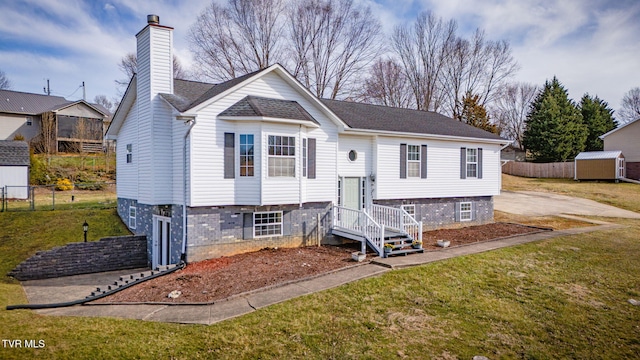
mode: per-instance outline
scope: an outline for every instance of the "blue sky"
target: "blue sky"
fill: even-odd
[[[485,30],[489,39],[509,41],[520,69],[512,80],[540,84],[556,75],[577,102],[585,92],[599,96],[617,110],[625,92],[640,84],[640,0],[440,0],[354,0],[370,5],[383,24],[383,29],[389,34],[395,25],[411,22],[419,11],[430,10],[447,19],[457,19],[461,32],[471,33],[478,27]],[[135,35],[146,23],[146,14],[158,14],[162,24],[174,27],[174,52],[187,67],[191,63],[186,34],[200,12],[212,0],[144,0],[101,0],[91,1],[69,0],[0,0],[0,67],[12,82],[13,90],[40,93],[49,78],[53,94],[75,99],[82,98],[81,82],[85,81],[88,100],[101,93],[116,98],[117,92],[114,80],[124,77],[116,65],[126,53],[135,51]]]

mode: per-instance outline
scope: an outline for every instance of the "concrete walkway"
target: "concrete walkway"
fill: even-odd
[[[621,218],[640,219],[640,214],[635,212],[630,211],[599,203],[591,200],[566,196],[557,194],[540,192],[526,191],[513,192],[511,191],[502,191],[501,195],[494,197],[494,209],[509,213],[530,216],[561,215],[562,214]]]
[[[332,288],[361,279],[379,275],[395,269],[425,264],[459,256],[474,254],[482,252],[556,237],[619,228],[619,225],[605,223],[603,225],[518,236],[480,243],[399,257],[375,258],[369,263],[348,268],[307,280],[237,296],[233,298],[206,305],[177,305],[155,304],[117,305],[86,305],[51,309],[35,310],[41,314],[60,316],[92,316],[125,318],[151,321],[202,324],[211,324],[252,312],[258,309],[305,295]],[[108,284],[127,272],[112,272],[99,274],[81,275],[55,279],[22,282],[30,303],[49,303],[75,300],[88,294],[97,286]]]

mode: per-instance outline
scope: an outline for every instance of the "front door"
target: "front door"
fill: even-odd
[[[162,265],[170,265],[170,245],[171,223],[171,218],[160,216],[153,216],[154,225],[153,228],[153,242],[152,267],[155,268]]]
[[[349,208],[357,210],[362,210],[362,204],[361,200],[362,198],[361,193],[360,182],[361,182],[359,177],[345,177],[344,180],[343,202],[343,206]]]

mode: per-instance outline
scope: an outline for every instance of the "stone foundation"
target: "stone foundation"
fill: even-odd
[[[451,228],[484,224],[493,222],[493,197],[465,197],[461,198],[439,198],[433,199],[429,198],[397,200],[375,200],[374,203],[392,207],[398,207],[402,205],[415,205],[415,219],[423,222],[423,230],[433,230],[443,228]],[[475,210],[472,221],[456,221],[456,204],[460,202],[472,202]]]

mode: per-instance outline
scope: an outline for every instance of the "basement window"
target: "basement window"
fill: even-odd
[[[260,212],[254,213],[254,237],[277,236],[283,236],[283,223],[283,211],[277,211],[275,212]]]
[[[136,221],[136,216],[137,208],[134,206],[130,206],[129,209],[129,219],[128,224],[129,222],[129,228],[134,229],[136,229],[137,222]]]

